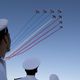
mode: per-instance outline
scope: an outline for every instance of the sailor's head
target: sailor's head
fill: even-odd
[[[25,60],[23,64],[23,68],[24,68],[28,76],[29,75],[35,75],[36,72],[37,74],[37,70],[40,64],[40,61],[38,59],[34,58],[30,58],[26,60]]]
[[[5,53],[9,51],[10,49],[10,45],[11,41],[10,37],[7,26],[8,24],[8,20],[6,19],[0,19],[0,57],[4,57],[3,58],[5,57]]]
[[[51,74],[49,78],[49,80],[59,80],[58,76],[55,74]]]

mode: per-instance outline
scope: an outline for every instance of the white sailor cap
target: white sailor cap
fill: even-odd
[[[26,60],[23,62],[23,68],[27,70],[32,70],[36,68],[40,65],[40,61],[38,59],[34,58],[30,58]]]
[[[49,80],[59,80],[58,76],[55,74],[51,74],[49,78]]]
[[[0,31],[7,27],[8,23],[8,20],[6,19],[0,19]]]

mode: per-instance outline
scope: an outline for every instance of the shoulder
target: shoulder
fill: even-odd
[[[19,78],[15,78],[14,80],[27,80],[23,77]]]
[[[0,58],[0,63],[2,64],[6,64],[5,60],[4,60]]]
[[[13,80],[21,80],[23,78],[16,78]]]

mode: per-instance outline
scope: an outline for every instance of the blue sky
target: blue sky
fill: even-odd
[[[27,58],[31,57],[35,57],[39,58],[41,62],[37,75],[36,75],[38,79],[43,80],[49,80],[49,75],[53,73],[57,74],[59,76],[60,80],[80,80],[80,21],[80,9],[79,11],[80,3],[79,5],[80,1],[78,0],[0,0],[0,18],[8,18],[9,22],[9,25],[8,25],[11,36],[12,41],[16,40],[15,39],[15,35],[16,37],[18,36],[17,34],[18,32],[21,28],[26,22],[34,13],[33,11],[36,9],[51,9],[49,8],[56,9],[62,9],[63,13],[62,12],[63,18],[63,24],[64,28],[44,41],[39,44],[24,54],[16,57],[6,62],[7,64],[7,72],[8,80],[14,80],[14,78],[19,77],[25,76],[25,74],[24,70],[22,66],[23,61]],[[17,45],[16,43],[15,45],[11,50],[15,48]],[[33,21],[32,24],[33,25],[34,25]],[[21,38],[22,36],[18,37]],[[11,47],[13,46],[12,44]]]

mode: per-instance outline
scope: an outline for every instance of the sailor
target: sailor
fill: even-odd
[[[10,37],[7,26],[8,22],[8,20],[6,19],[0,19],[0,80],[7,80],[6,71],[6,64],[4,58],[6,54],[10,49],[10,45],[11,41]]]
[[[26,77],[19,78],[13,79],[16,80],[37,80],[35,76],[35,75],[37,72],[40,62],[38,59],[34,58],[32,58],[25,60],[23,63],[23,68],[24,68],[26,73]]]
[[[55,74],[51,74],[49,78],[49,80],[59,80],[58,76]]]

